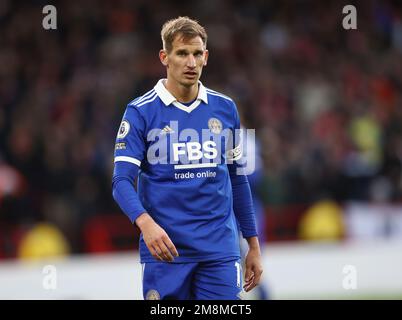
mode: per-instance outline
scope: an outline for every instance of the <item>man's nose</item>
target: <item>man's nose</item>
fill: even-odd
[[[194,56],[195,55],[189,54],[188,56],[187,63],[187,67],[195,68],[194,67],[196,66],[196,62]]]

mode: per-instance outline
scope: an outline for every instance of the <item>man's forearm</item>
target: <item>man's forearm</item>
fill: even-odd
[[[254,210],[252,196],[249,184],[246,176],[236,175],[231,172],[230,178],[231,178],[233,198],[233,208],[236,218],[240,225],[240,229],[243,235],[243,237],[247,238],[257,236],[257,231]]]
[[[253,236],[253,237],[246,238],[246,240],[248,243],[249,249],[252,250],[256,250],[260,251],[259,241],[257,236]]]
[[[135,220],[135,224],[137,225],[140,230],[142,230],[142,229],[146,224],[150,222],[154,222],[154,221],[150,215],[146,212],[143,212],[143,213],[139,215],[137,219]]]
[[[146,211],[142,205],[138,195],[134,188],[133,182],[137,176],[138,172],[138,167],[134,164],[126,162],[116,162],[115,164],[113,176],[112,181],[113,197],[124,213],[128,216],[133,224],[139,216]]]

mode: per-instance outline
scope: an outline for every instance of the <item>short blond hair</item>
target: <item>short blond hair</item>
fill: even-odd
[[[171,51],[173,46],[173,42],[177,35],[181,36],[186,40],[191,39],[198,36],[202,39],[205,47],[207,43],[207,34],[204,28],[197,21],[190,18],[186,16],[180,16],[180,17],[166,21],[161,30],[161,35],[163,46],[163,48],[169,52]]]

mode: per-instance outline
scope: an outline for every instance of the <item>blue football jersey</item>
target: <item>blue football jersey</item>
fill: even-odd
[[[142,205],[152,217],[167,233],[178,250],[179,257],[175,258],[175,262],[192,262],[236,258],[240,257],[238,228],[233,210],[232,188],[227,163],[238,160],[241,155],[241,145],[237,138],[236,129],[240,129],[240,122],[235,103],[229,97],[207,88],[200,81],[198,96],[190,105],[181,104],[165,87],[163,78],[153,89],[128,104],[118,131],[115,152],[115,162],[124,161],[132,163],[140,167],[137,184],[137,192]],[[141,235],[140,240],[141,262],[151,262],[155,261],[145,244]]]

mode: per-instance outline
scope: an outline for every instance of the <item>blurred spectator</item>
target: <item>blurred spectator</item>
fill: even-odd
[[[301,220],[299,232],[300,234],[300,238],[304,240],[341,240],[345,233],[342,208],[335,202],[328,200],[321,200],[310,207],[305,213]]]
[[[34,260],[54,258],[60,258],[68,254],[70,249],[68,243],[61,232],[53,225],[46,223],[40,223],[34,226],[22,237],[18,250],[18,258],[25,260]]]

